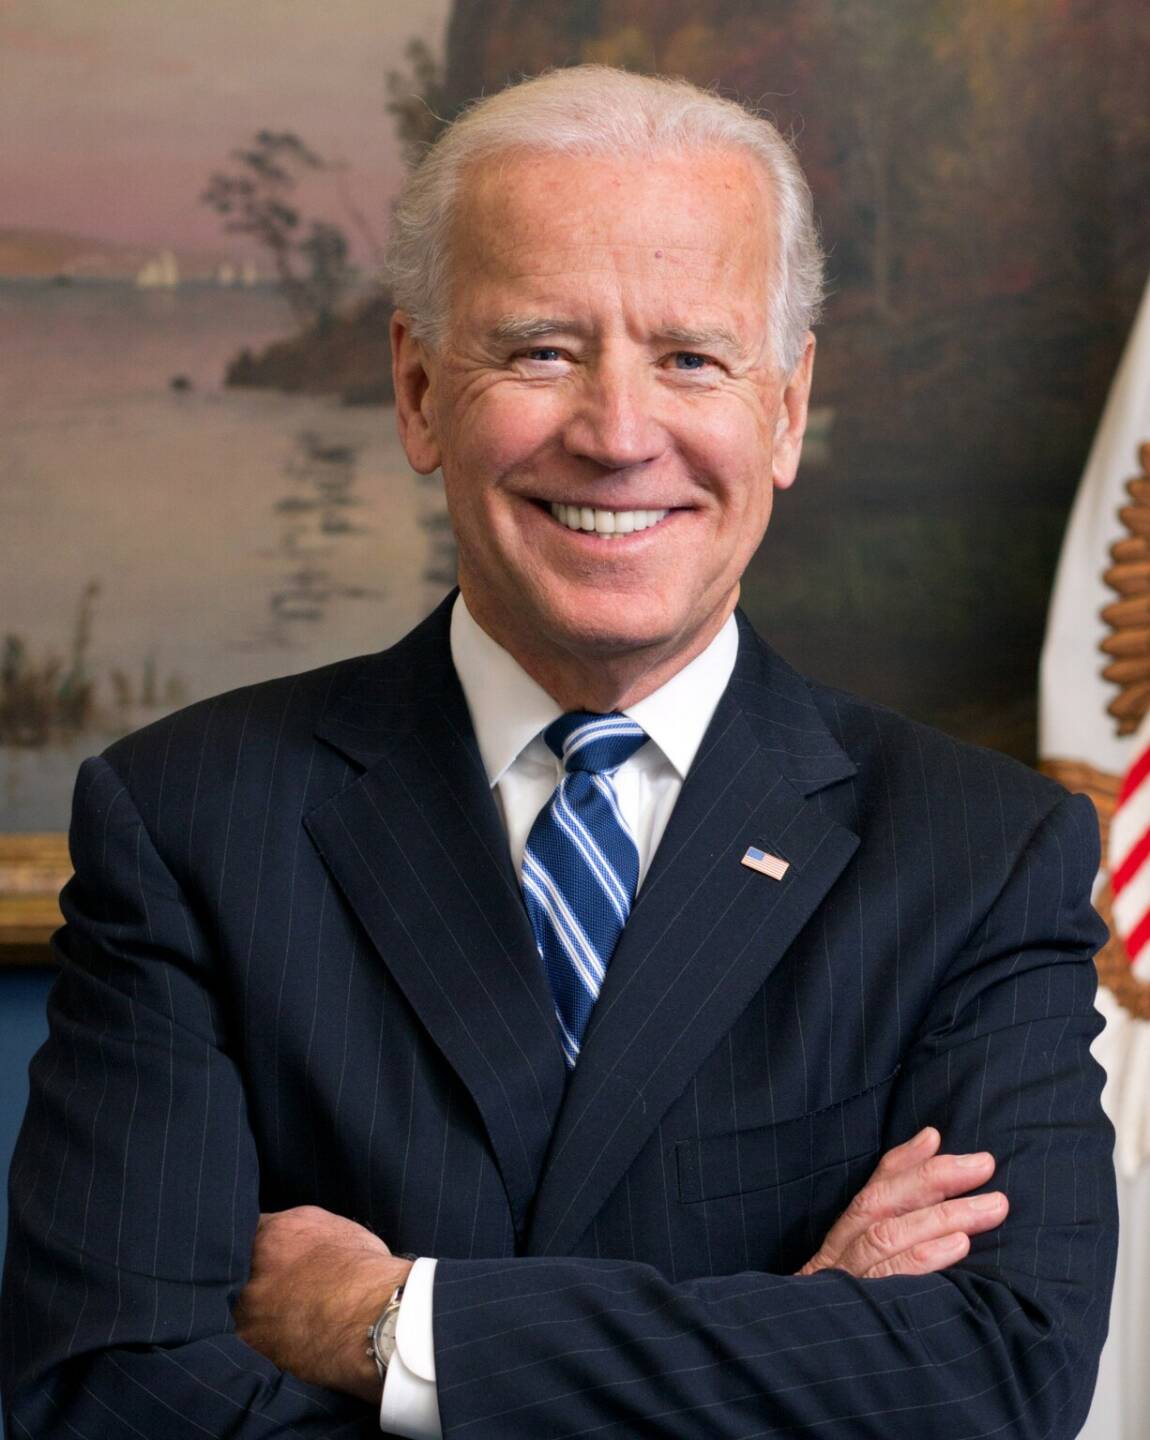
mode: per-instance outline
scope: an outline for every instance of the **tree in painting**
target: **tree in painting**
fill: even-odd
[[[201,199],[221,215],[226,231],[251,237],[262,246],[271,259],[282,291],[300,327],[324,329],[331,321],[351,282],[348,241],[340,228],[326,220],[311,220],[307,227],[293,196],[303,172],[327,169],[324,160],[293,133],[259,130],[249,146],[233,151],[234,171],[214,173]]]

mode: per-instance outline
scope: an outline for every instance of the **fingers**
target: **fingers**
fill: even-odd
[[[840,1253],[876,1222],[934,1205],[986,1184],[994,1174],[995,1160],[987,1151],[964,1155],[936,1155],[936,1140],[897,1158],[893,1167],[887,1163],[896,1152],[888,1153],[824,1241],[823,1250],[833,1254]]]
[[[1006,1217],[1009,1208],[1007,1198],[1001,1191],[949,1200],[891,1219],[877,1222],[862,1234],[840,1257],[839,1267],[860,1278],[881,1278],[898,1274],[927,1275],[954,1264],[969,1252],[971,1237],[997,1227]]]
[[[887,1152],[856,1199],[856,1208],[869,1221],[886,1214],[897,1214],[964,1193],[985,1183],[994,1173],[995,1159],[988,1151],[954,1155],[937,1153],[940,1142],[938,1131],[929,1127],[905,1145]]]
[[[890,1178],[909,1169],[936,1154],[941,1143],[940,1133],[935,1127],[927,1126],[907,1141],[891,1149],[884,1154],[871,1177],[872,1181],[879,1177]]]
[[[969,1210],[948,1212],[937,1208],[988,1183],[995,1170],[994,1156],[986,1152],[959,1155],[937,1154],[942,1139],[935,1127],[927,1127],[912,1139],[888,1151],[800,1274],[808,1274],[829,1267],[845,1268],[858,1275],[877,1262],[887,1263],[917,1245],[939,1244],[949,1232],[969,1235],[1002,1222],[1004,1211],[984,1226],[972,1219],[973,1228],[956,1223],[939,1230],[939,1221],[951,1213],[985,1218],[994,1208],[973,1206]],[[920,1253],[907,1262],[918,1267],[912,1273],[927,1273],[957,1259],[958,1241],[953,1239],[950,1253],[944,1249]],[[891,1239],[890,1222],[924,1212],[934,1217],[914,1230],[910,1239],[906,1239],[907,1227],[895,1228]],[[873,1234],[877,1226],[880,1239],[876,1247]]]
[[[932,1155],[921,1162],[891,1175],[882,1175],[880,1166],[848,1210],[858,1231],[877,1220],[910,1212],[966,1193],[987,1183],[994,1174],[995,1158],[988,1152],[957,1155]]]

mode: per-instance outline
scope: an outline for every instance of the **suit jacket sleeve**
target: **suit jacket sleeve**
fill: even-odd
[[[259,1166],[228,1026],[211,988],[212,941],[200,907],[180,891],[154,847],[124,784],[104,760],[95,760],[81,771],[71,840],[76,873],[62,899],[67,925],[56,941],[63,969],[50,1000],[50,1039],[33,1064],[31,1103],[11,1169],[12,1214],[3,1297],[3,1391],[11,1440],[69,1437],[148,1437],[379,1436],[378,1419],[366,1406],[283,1374],[235,1336],[231,1305],[245,1281],[259,1206]]]
[[[440,1262],[435,1291],[437,1376],[444,1433],[449,1437],[668,1436],[826,1435],[860,1437],[1074,1436],[1086,1415],[1106,1324],[1116,1235],[1110,1131],[1098,1105],[1102,1074],[1087,1050],[1100,1024],[1092,1008],[1095,981],[1091,958],[1104,935],[1088,901],[1097,862],[1097,824],[1088,801],[1066,796],[1042,817],[999,893],[974,920],[968,944],[941,975],[933,1005],[902,1065],[887,1114],[885,1144],[898,1143],[927,1122],[939,1125],[948,1151],[991,1149],[998,1159],[997,1181],[1011,1197],[1011,1216],[1000,1230],[976,1240],[968,1262],[936,1276],[861,1282],[837,1271],[808,1278],[752,1273],[673,1284],[651,1267],[623,1262],[576,1258]]]
[[[590,1259],[441,1260],[437,1273],[435,1317],[440,1403],[446,1436],[477,1436],[819,1434],[921,1436],[930,1424],[951,1435],[1072,1435],[1086,1409],[1105,1320],[1114,1238],[1108,1131],[1096,1106],[1100,1076],[1086,1052],[1095,1031],[1091,954],[1101,936],[1086,900],[1097,857],[1093,818],[1086,802],[1063,801],[1048,813],[936,986],[931,1010],[906,1056],[887,1113],[887,1144],[929,1122],[942,1126],[949,1148],[993,1148],[1014,1208],[1002,1235],[981,1240],[966,1266],[926,1280],[859,1283],[837,1273],[801,1280],[758,1272],[672,1283],[651,1266]],[[68,925],[58,942],[64,968],[51,1004],[51,1040],[34,1064],[32,1103],[14,1162],[0,1376],[12,1440],[83,1436],[365,1436],[379,1433],[369,1408],[283,1375],[235,1337],[230,1306],[244,1282],[259,1205],[260,1169],[245,1090],[243,1045],[218,988],[217,895],[174,879],[118,773],[103,760],[89,763],[81,776],[72,844],[78,874],[64,898]]]

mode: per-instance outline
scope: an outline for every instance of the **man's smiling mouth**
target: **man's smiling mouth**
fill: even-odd
[[[598,534],[607,537],[619,537],[642,531],[660,522],[671,512],[667,509],[646,509],[612,510],[549,502],[548,508],[552,516],[562,524],[572,530]]]

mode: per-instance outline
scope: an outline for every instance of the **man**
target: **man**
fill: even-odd
[[[416,471],[442,470],[459,549],[460,593],[392,651],[216,699],[130,737],[81,773],[53,1024],[13,1174],[14,1222],[5,1299],[5,1386],[14,1436],[417,1435],[524,1437],[599,1435],[1072,1436],[1086,1413],[1105,1322],[1115,1243],[1109,1144],[1091,1060],[1096,836],[1090,807],[1017,766],[801,680],[734,615],[740,577],[798,463],[811,375],[819,261],[802,175],[770,126],[691,87],[592,68],[546,76],[486,102],[446,134],[414,179],[396,216],[394,353],[399,430]]]

